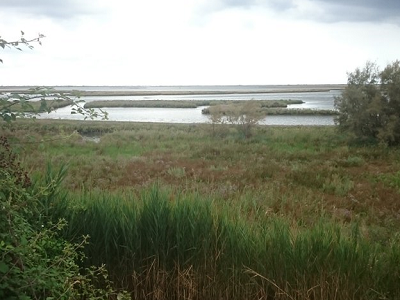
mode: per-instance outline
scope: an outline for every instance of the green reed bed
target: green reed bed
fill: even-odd
[[[33,113],[46,112],[52,110],[69,106],[73,104],[73,100],[45,100],[43,101],[31,101],[22,103],[15,103],[17,104],[11,106],[10,109],[15,112],[22,112]]]
[[[255,212],[258,217],[251,220],[230,205],[215,205],[216,200],[156,186],[143,192],[107,193],[99,191],[84,192],[70,195],[66,202],[56,202],[54,216],[67,218],[69,225],[64,234],[70,240],[86,234],[90,235],[90,242],[86,250],[88,265],[105,263],[114,282],[130,291],[135,299],[249,299],[253,298],[280,299],[396,299],[400,296],[400,254],[399,243],[393,242],[385,248],[364,239],[356,224],[349,225],[347,229],[321,218],[312,225],[305,227],[299,224],[290,224],[287,219],[274,215],[266,215],[263,211]]]
[[[100,100],[96,101],[92,101],[85,104],[85,108],[101,108],[114,107],[137,108],[195,108],[204,106],[223,105],[236,105],[245,103],[247,101],[239,100],[105,100],[103,101]],[[261,107],[266,108],[272,108],[270,107],[279,108],[284,108],[291,104],[301,104],[304,102],[300,100],[257,100]],[[203,113],[207,113],[206,109]]]
[[[107,108],[113,107],[136,108],[195,108],[201,106],[209,105],[209,101],[193,101],[171,100],[173,101],[167,100],[107,100],[102,101],[94,101],[86,103],[85,106],[87,108]]]
[[[326,109],[305,109],[297,108],[299,109],[287,108],[271,108],[266,111],[268,116],[269,115],[314,115],[331,116],[338,115],[338,112],[334,110]]]

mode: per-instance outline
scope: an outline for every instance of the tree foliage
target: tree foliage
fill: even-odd
[[[339,114],[335,121],[341,131],[347,132],[351,134],[357,139],[365,141],[370,140],[382,142],[389,145],[396,145],[400,143],[400,63],[398,60],[388,65],[381,73],[375,63],[367,62],[363,69],[358,68],[353,72],[348,74],[348,82],[346,87],[340,96],[335,98],[335,108],[338,110]]]

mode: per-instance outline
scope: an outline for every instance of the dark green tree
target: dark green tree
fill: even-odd
[[[341,131],[350,133],[354,138],[364,141],[377,141],[392,145],[400,143],[400,135],[399,131],[400,127],[399,119],[400,115],[400,73],[399,60],[389,65],[381,73],[375,63],[367,62],[363,69],[358,68],[353,72],[348,74],[348,81],[346,87],[340,96],[335,98],[335,107],[339,113],[335,121]]]
[[[391,64],[387,66],[381,74],[381,90],[383,95],[384,113],[384,118],[385,116],[383,127],[380,131],[378,137],[382,140],[386,141],[390,144],[400,144],[400,63],[398,60]]]

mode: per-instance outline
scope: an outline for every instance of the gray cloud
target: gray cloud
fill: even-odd
[[[314,2],[320,6],[324,11],[324,15],[319,17],[321,19],[330,22],[350,21],[359,22],[374,22],[391,21],[400,22],[400,0],[314,0]]]
[[[85,5],[86,1],[72,0],[34,0],[36,1],[28,0],[0,0],[0,8],[3,12],[8,10],[14,12],[37,16],[44,16],[57,19],[69,19],[81,15],[91,14],[96,13],[96,9],[91,8],[95,6],[92,1],[92,6]]]
[[[383,22],[387,21],[395,22],[400,24],[400,0],[309,0],[318,7],[321,13],[317,14],[312,13],[304,15],[304,14],[297,16],[309,19],[326,22],[339,22],[343,21],[354,22]],[[265,7],[273,10],[277,12],[286,13],[288,10],[296,16],[296,12],[301,11],[303,1],[287,0],[210,0],[209,3],[210,10],[219,10],[237,7],[243,8],[258,7]]]
[[[280,11],[284,11],[286,10],[294,7],[294,0],[220,0],[218,1],[213,1],[213,3],[217,3],[220,7],[224,8],[235,7],[250,8],[248,7],[261,6],[268,7],[275,10]]]
[[[343,21],[354,22],[394,22],[400,25],[400,0],[308,0],[315,5],[319,7],[320,14],[309,14],[298,16],[304,18],[326,22],[339,22]],[[7,10],[31,15],[44,16],[56,19],[69,19],[77,16],[84,15],[94,14],[102,12],[95,0],[88,1],[86,0],[0,0],[0,10],[7,11]],[[289,11],[296,15],[296,11],[302,7],[302,1],[290,0],[207,0],[203,8],[206,12],[217,11],[232,8],[241,8],[245,9],[250,8],[263,7],[271,9],[279,13],[285,13]]]

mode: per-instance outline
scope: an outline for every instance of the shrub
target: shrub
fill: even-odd
[[[335,108],[338,110],[339,114],[335,121],[341,131],[349,132],[357,139],[365,141],[375,140],[390,145],[395,145],[400,143],[400,62],[396,61],[387,66],[381,73],[378,68],[374,63],[368,62],[363,70],[357,69],[352,73],[348,74],[348,84],[340,96],[335,98]]]
[[[0,283],[0,299],[79,299],[87,297],[91,299],[103,299],[112,294],[111,284],[107,279],[107,274],[104,267],[81,270],[77,264],[83,257],[82,250],[87,238],[85,238],[76,244],[72,244],[60,237],[59,232],[67,223],[62,219],[53,223],[47,222],[48,216],[42,216],[47,213],[39,199],[50,199],[56,195],[55,191],[60,180],[54,177],[48,185],[35,186],[31,182],[27,173],[23,170],[12,151],[6,138],[1,138],[0,149]],[[101,283],[102,289],[96,288],[96,283]],[[80,275],[84,272],[88,275]]]
[[[213,131],[215,124],[221,124],[228,123],[236,125],[239,132],[241,134],[246,138],[251,137],[252,133],[252,128],[265,118],[266,113],[262,109],[261,104],[256,101],[245,101],[244,103],[228,105],[217,105],[209,107],[210,119],[213,125]]]

